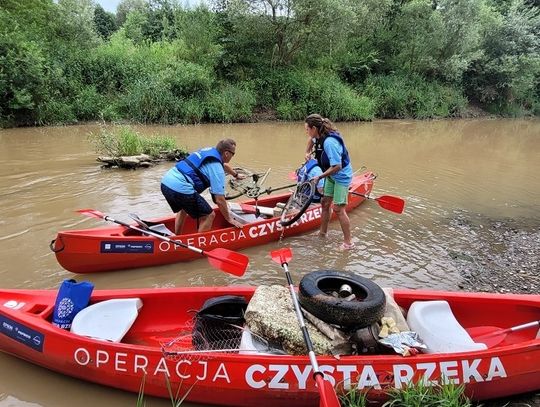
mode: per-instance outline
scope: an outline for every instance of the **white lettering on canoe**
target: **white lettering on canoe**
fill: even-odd
[[[265,387],[267,385],[263,379],[259,380],[255,380],[255,374],[258,373],[262,375],[266,370],[265,366],[259,365],[251,365],[246,371],[245,375],[245,379],[249,387],[256,389],[260,389]]]
[[[495,357],[491,359],[491,361],[490,366],[486,380],[486,381],[490,381],[495,377],[499,377],[503,378],[508,376],[503,365],[499,357]]]
[[[237,365],[233,363],[212,363],[202,360],[181,359],[176,361],[168,360],[164,357],[154,358],[140,354],[134,354],[127,352],[112,352],[102,349],[90,350],[84,347],[79,347],[73,351],[73,359],[78,365],[99,370],[137,375],[165,376],[175,379],[217,383],[221,385],[231,384],[234,378],[243,376],[247,386],[254,389],[305,389],[312,386],[311,376],[312,370],[310,364],[265,364]],[[353,388],[379,390],[391,386],[399,389],[413,380],[430,386],[447,383],[461,384],[473,382],[482,382],[507,377],[506,370],[499,356],[485,359],[461,360],[450,360],[416,363],[402,363],[381,367],[369,364],[355,364],[321,365],[320,370],[333,385],[340,383],[347,391]],[[242,366],[246,366],[244,372],[237,372]],[[237,373],[231,377],[230,371]]]
[[[468,360],[462,360],[463,376],[463,383],[469,383],[471,378],[474,378],[474,381],[479,382],[483,380],[482,377],[478,371],[478,367],[480,363],[481,359],[476,359],[472,361],[472,365]]]
[[[356,370],[356,366],[346,365],[338,365],[336,369],[336,370],[342,374],[343,380],[343,385],[345,390],[350,390],[351,388],[351,380],[352,372],[353,374]]]
[[[286,374],[288,370],[289,366],[285,365],[269,365],[269,371],[273,372],[272,377],[268,385],[269,388],[276,389],[288,389],[289,385],[287,381],[284,380]]]
[[[222,243],[227,243],[249,239],[253,239],[280,233],[284,229],[279,220],[277,219],[269,222],[265,222],[240,229],[236,229],[224,231],[207,235],[203,235],[192,237],[185,239],[180,238],[175,239],[190,246],[204,247],[218,245]],[[307,222],[313,222],[320,218],[322,212],[320,206],[307,211],[295,222],[291,225],[287,226],[285,229],[293,228]],[[186,250],[183,247],[166,241],[161,241],[158,246],[159,251],[163,252],[179,250]]]
[[[148,362],[149,364],[147,357],[143,355],[135,355],[134,362],[134,373],[137,373],[141,372],[144,374],[148,374],[147,372]]]
[[[311,372],[311,367],[310,365],[306,365],[303,370],[303,371],[297,366],[296,365],[292,365],[291,367],[294,373],[298,380],[298,388],[301,389],[306,389],[306,384]]]
[[[231,383],[227,370],[224,363],[221,363],[216,371],[216,372],[212,380],[214,382],[218,380],[219,379],[224,379],[227,383]]]
[[[116,353],[115,362],[115,369],[116,371],[127,372],[127,370],[125,366],[127,362],[126,360],[127,356],[127,353]]]
[[[437,380],[430,380],[434,373],[436,368],[436,364],[434,363],[420,363],[416,365],[418,369],[424,372],[423,377],[422,375],[421,383],[426,386],[432,386],[437,384]]]
[[[458,384],[459,382],[458,371],[455,369],[458,365],[457,361],[442,361],[440,364],[441,375],[443,379],[443,384]],[[428,377],[426,373],[427,378]]]
[[[372,366],[367,365],[363,368],[359,378],[357,387],[362,389],[371,387],[377,389],[382,389],[380,384],[376,373]]]
[[[73,354],[74,361],[80,366],[93,367],[97,369],[106,369],[110,371],[132,374],[159,376],[176,377],[183,380],[194,379],[197,381],[210,381],[214,383],[230,384],[231,380],[226,363],[220,363],[216,366],[210,368],[207,361],[202,361],[179,360],[174,362],[168,361],[163,356],[152,363],[147,356],[138,354],[130,354],[123,352],[109,352],[105,350],[99,350],[91,351],[83,347],[75,350]]]

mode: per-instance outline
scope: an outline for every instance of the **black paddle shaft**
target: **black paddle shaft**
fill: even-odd
[[[313,376],[315,377],[319,375],[323,377],[322,371],[320,372],[317,360],[316,361],[315,353],[312,342],[307,329],[296,293],[290,273],[288,269],[288,265],[285,261],[282,265],[285,272],[295,310],[300,326],[308,352],[309,358],[314,371]]]
[[[204,251],[200,248],[192,247],[179,241],[171,239],[167,237],[157,233],[139,228],[135,226],[129,224],[120,220],[115,219],[107,215],[103,215],[104,220],[119,224],[128,228],[142,233],[143,234],[149,235],[157,238],[177,245],[197,252],[203,256]]]

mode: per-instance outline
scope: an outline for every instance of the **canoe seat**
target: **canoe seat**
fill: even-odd
[[[142,301],[138,298],[129,298],[125,299],[115,299],[103,301],[93,304],[85,308],[78,313],[73,320],[71,330],[75,334],[101,340],[113,342],[120,342],[131,327],[138,315],[138,311],[142,308]]]
[[[174,236],[174,233],[165,226],[165,224],[161,223],[159,224],[153,225],[148,228],[149,231],[155,232],[164,236]]]
[[[158,223],[150,221],[142,220],[137,214],[130,213],[129,215],[137,224],[140,229],[150,231],[159,234],[163,236],[172,236],[175,234],[165,226],[167,225],[162,223]]]
[[[263,219],[262,217],[257,218],[255,214],[241,213],[239,213],[235,211],[231,211],[230,214],[232,218],[238,222],[243,225],[256,222]]]
[[[428,348],[424,352],[431,353],[451,353],[483,350],[487,349],[486,345],[482,343],[475,343],[468,333],[459,323],[456,319],[447,301],[416,301],[411,306],[408,312],[407,318],[407,322],[411,330],[416,332]]]

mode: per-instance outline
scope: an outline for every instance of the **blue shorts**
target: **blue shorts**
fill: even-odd
[[[161,184],[161,191],[168,203],[174,213],[184,210],[189,216],[195,219],[208,215],[212,212],[212,208],[202,196],[196,192],[192,194],[183,194],[175,191],[163,184]]]

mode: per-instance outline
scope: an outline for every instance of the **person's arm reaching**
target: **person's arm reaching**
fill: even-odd
[[[225,199],[224,195],[214,195],[215,202],[226,221],[230,223],[232,225],[238,228],[242,228],[243,225],[239,222],[232,218],[231,214],[230,213],[228,205]]]
[[[230,175],[234,178],[238,180],[245,179],[246,177],[246,175],[242,173],[240,173],[234,170],[234,168],[228,163],[224,163],[223,165],[225,173],[226,173]]]

